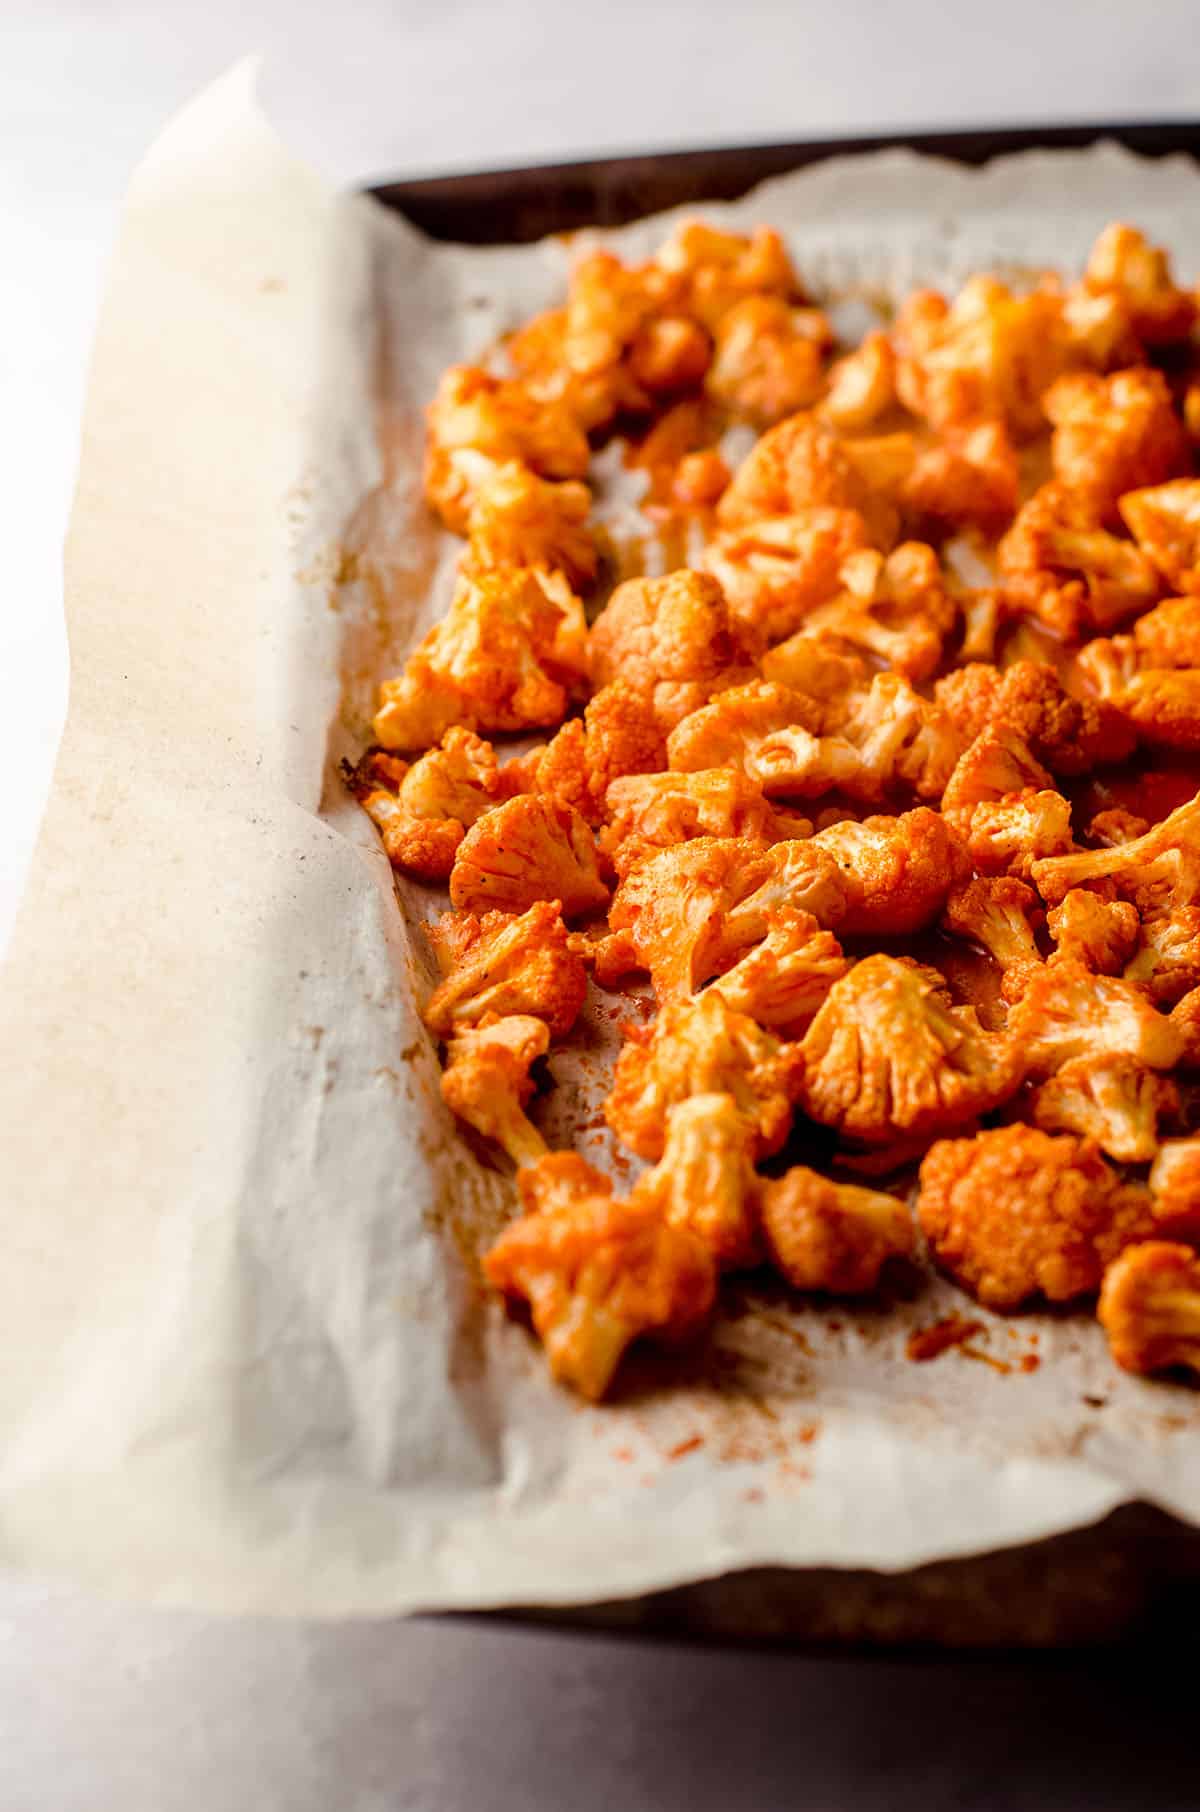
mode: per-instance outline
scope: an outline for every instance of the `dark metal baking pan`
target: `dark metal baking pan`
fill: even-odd
[[[1200,1587],[1200,1533],[1146,1506],[1128,1506],[1101,1523],[1019,1549],[941,1562],[899,1576],[856,1571],[753,1569],[622,1602],[549,1611],[522,1608],[510,1614],[543,1622],[717,1642],[823,1642],[896,1646],[1049,1647],[1140,1637],[1156,1643],[1194,1628]],[[1200,123],[1117,123],[887,135],[619,156],[590,161],[381,183],[370,193],[435,238],[473,244],[519,243],[591,226],[613,226],[678,205],[736,199],[765,179],[833,157],[900,147],[977,167],[997,156],[1026,150],[1080,148],[1108,139],[1144,156],[1200,155]]]

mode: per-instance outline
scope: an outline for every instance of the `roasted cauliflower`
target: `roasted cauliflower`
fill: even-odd
[[[1058,379],[1043,396],[1043,407],[1053,426],[1051,453],[1054,474],[1098,523],[1116,523],[1118,501],[1125,493],[1162,483],[1188,469],[1189,449],[1162,374],[1148,367],[1138,367],[1105,377],[1092,373],[1075,373]]]
[[[1137,909],[1127,901],[1110,900],[1081,887],[1068,892],[1060,903],[1047,914],[1047,925],[1056,946],[1049,959],[1051,964],[1073,963],[1102,975],[1116,975],[1122,972],[1138,944],[1141,928]]]
[[[351,781],[357,797],[380,831],[383,845],[393,866],[428,880],[445,880],[466,830],[497,802],[503,790],[493,747],[469,730],[450,729],[437,747],[410,766],[387,757],[364,762]]]
[[[1057,1303],[1098,1291],[1106,1267],[1125,1247],[1154,1233],[1149,1191],[1142,1185],[1124,1185],[1091,1141],[1070,1135],[1055,1136],[1025,1125],[1015,1124],[933,1144],[922,1163],[916,1213],[936,1262],[966,1290],[991,1309],[1014,1310],[1038,1296]]]
[[[1098,630],[1103,631],[1157,601],[1161,581],[1150,559],[1136,545],[1097,525],[1092,505],[1058,481],[1042,485],[1022,507],[996,548],[999,574],[1010,604],[1040,621],[1054,636],[1075,641]]]
[[[762,1238],[769,1261],[792,1286],[800,1290],[844,1295],[867,1294],[877,1289],[882,1268],[891,1259],[911,1257],[914,1244],[913,1222],[905,1204],[888,1194],[853,1185],[836,1183],[801,1165],[763,1186],[759,1210]]]
[[[536,792],[574,809],[594,827],[604,820],[609,786],[627,776],[652,776],[666,765],[666,738],[650,698],[620,680],[595,692],[581,717],[568,720],[548,745],[536,747],[507,765],[501,777],[509,792]]]
[[[1033,862],[1032,879],[1047,904],[1056,905],[1074,888],[1107,883],[1148,917],[1177,906],[1200,902],[1200,793],[1140,837],[1106,848],[1076,852]]]
[[[764,796],[761,785],[737,769],[722,766],[697,772],[636,775],[614,781],[607,790],[608,821],[599,843],[622,879],[644,857],[699,836],[769,842],[784,836],[806,836],[812,829],[809,821],[776,811]]]
[[[447,1043],[446,1065],[441,1078],[441,1094],[453,1113],[485,1138],[497,1142],[517,1165],[531,1164],[546,1152],[545,1140],[522,1111],[533,1090],[529,1069],[548,1049],[550,1033],[542,1019],[525,1015],[513,1015],[456,1030]]]
[[[1196,317],[1196,304],[1191,294],[1174,285],[1168,256],[1162,249],[1151,246],[1140,231],[1124,223],[1112,223],[1103,231],[1090,252],[1083,283],[1088,293],[1116,297],[1127,312],[1133,333],[1148,346],[1170,345],[1186,338]]]
[[[609,893],[599,875],[595,841],[585,821],[573,809],[537,795],[520,795],[505,802],[482,816],[465,836],[455,856],[449,888],[452,905],[464,911],[496,909],[519,913],[540,900],[556,900],[568,919],[607,905]]]
[[[461,576],[446,617],[424,637],[398,678],[384,682],[373,734],[384,749],[428,748],[453,727],[491,731],[523,730],[559,722],[585,672],[586,630],[581,603],[563,579],[533,569],[511,569]]]
[[[968,868],[962,845],[947,821],[938,813],[922,806],[897,817],[873,816],[860,822],[846,821],[819,831],[812,840],[813,845],[827,851],[835,862],[846,888],[846,904],[838,924],[843,936],[903,936],[917,931],[936,920],[950,891]]]
[[[942,915],[942,928],[954,935],[970,939],[986,951],[1002,972],[1001,993],[1006,1001],[1018,1000],[1030,974],[1040,968],[1043,960],[1036,941],[1037,899],[1032,890],[1014,877],[976,878],[951,892]]]
[[[1194,595],[1200,593],[1200,478],[1180,478],[1145,489],[1128,491],[1120,500],[1120,512],[1138,545],[1170,585],[1178,591]]]
[[[839,576],[842,590],[827,602],[810,610],[798,633],[840,640],[883,662],[914,681],[927,679],[940,664],[946,640],[957,623],[957,605],[943,584],[937,555],[925,543],[905,542],[886,557],[870,549],[851,554],[843,561]]]
[[[1182,1035],[1170,1018],[1157,1011],[1135,984],[1120,977],[1097,975],[1081,963],[1064,960],[1031,973],[1010,1018],[1010,1028],[1019,1043],[1027,1069],[1033,1074],[1050,1075],[1072,1060],[1123,1057],[1155,1070],[1170,1070],[1182,1054]]]
[[[1102,701],[1068,694],[1052,665],[1023,658],[1002,669],[976,661],[956,669],[936,682],[933,694],[968,743],[987,729],[1005,730],[1022,739],[1036,760],[1052,774],[1079,775],[1099,765],[1122,762],[1131,752],[1137,739],[1118,714]]]
[[[815,507],[857,510],[863,516],[870,541],[885,548],[894,542],[899,518],[893,502],[874,494],[846,444],[813,411],[790,416],[763,434],[724,492],[716,509],[719,522],[730,529],[771,517],[794,515]]]
[[[940,974],[908,960],[880,954],[866,957],[834,985],[803,1040],[804,1066],[800,1102],[810,1117],[863,1144],[887,1144],[900,1135],[931,1135],[965,1124],[1004,1101],[1018,1088],[1024,1072],[1018,1043],[982,1031],[970,1008],[952,1006]]]
[[[858,510],[817,505],[795,515],[764,518],[717,534],[707,547],[703,564],[720,581],[732,612],[748,624],[753,637],[773,643],[784,639],[800,626],[808,612],[837,593],[842,562],[849,554],[869,546],[866,526]]]
[[[765,1027],[775,1028],[788,1037],[797,1036],[805,1030],[835,981],[847,972],[848,964],[838,940],[804,909],[779,905],[768,914],[766,934],[727,968],[720,968],[711,987],[718,990],[729,1005]]]
[[[1200,1372],[1200,1259],[1189,1246],[1172,1241],[1150,1238],[1128,1247],[1105,1271],[1096,1313],[1106,1333],[1112,1357],[1124,1370],[1146,1375],[1178,1367]]]
[[[610,1181],[568,1152],[546,1155],[517,1176],[526,1212],[503,1232],[484,1258],[484,1272],[491,1286],[509,1298],[526,1301],[554,1377],[596,1402],[606,1393],[624,1351],[639,1336],[674,1344],[694,1334],[708,1318],[715,1300],[716,1270],[709,1248],[692,1231],[666,1223],[653,1202],[615,1197]]]
[[[793,306],[778,296],[756,295],[736,303],[723,314],[714,331],[714,355],[705,381],[710,394],[741,418],[763,428],[815,403],[825,389],[824,362],[833,337],[827,318],[817,309]]]
[[[905,406],[940,430],[983,420],[1002,420],[1017,438],[1026,438],[1043,426],[1042,394],[1063,368],[1066,355],[1065,336],[1058,299],[1045,289],[1019,296],[993,277],[977,277],[969,280],[951,305],[933,291],[916,291],[899,310],[892,336],[897,355],[896,387]]]
[[[467,521],[468,547],[465,559],[472,570],[542,567],[563,572],[573,586],[585,585],[594,578],[597,564],[596,546],[587,525],[592,496],[586,484],[575,481],[553,483],[541,478],[522,462],[513,460],[499,465],[478,487]]]
[[[693,1095],[668,1108],[663,1155],[658,1165],[640,1178],[633,1191],[633,1201],[653,1207],[668,1227],[689,1232],[701,1241],[721,1268],[738,1268],[753,1264],[759,1256],[757,1207],[759,1184],[751,1159],[755,1130],[732,1095],[719,1092]]]
[[[606,1120],[618,1137],[642,1158],[656,1160],[662,1158],[669,1111],[692,1096],[719,1094],[730,1098],[753,1136],[753,1156],[764,1157],[778,1149],[789,1130],[800,1065],[799,1047],[786,1044],[728,1004],[718,984],[691,998],[667,1002],[651,1027],[632,1027],[616,1064],[612,1090],[603,1106]]]
[[[558,900],[540,900],[519,915],[501,912],[443,914],[429,932],[444,979],[430,998],[422,1016],[431,1030],[442,1037],[490,1017],[535,1016],[545,1022],[552,1037],[564,1036],[574,1024],[586,995],[586,973],[582,959],[570,947]]]
[[[1032,1098],[1032,1118],[1037,1126],[1049,1132],[1071,1132],[1092,1140],[1110,1157],[1124,1163],[1149,1162],[1157,1151],[1159,1118],[1178,1112],[1178,1091],[1174,1083],[1129,1057],[1119,1056],[1110,1058],[1081,1058],[1070,1060],[1037,1087]]]
[[[593,683],[604,687],[619,679],[651,702],[664,728],[668,730],[718,692],[753,677],[754,644],[732,616],[718,581],[710,575],[684,570],[660,579],[633,579],[617,587],[591,629],[588,640],[588,657]]]
[[[425,495],[449,528],[462,535],[468,531],[471,510],[482,484],[493,477],[497,467],[515,460],[548,479],[582,479],[588,471],[590,451],[585,433],[560,401],[540,399],[519,380],[498,379],[479,367],[457,366],[448,370],[428,411],[428,435],[425,474]]]

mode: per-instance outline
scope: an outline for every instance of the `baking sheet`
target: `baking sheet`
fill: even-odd
[[[922,1367],[904,1357],[905,1337],[964,1301],[936,1281],[884,1310],[826,1309],[735,1282],[706,1347],[684,1360],[639,1359],[612,1405],[585,1407],[551,1386],[529,1336],[483,1297],[474,1255],[510,1209],[510,1182],[459,1140],[438,1097],[436,1055],[416,1015],[429,967],[411,925],[426,897],[405,886],[403,916],[375,833],[340,785],[337,761],[362,747],[375,685],[443,605],[452,549],[419,504],[420,412],[442,369],[561,295],[569,247],[462,249],[434,244],[366,200],[333,197],[284,151],[258,115],[245,66],[194,102],[155,145],[132,185],[97,337],[66,570],[73,696],[51,803],[0,995],[0,1152],[6,1258],[0,1269],[0,1557],[11,1567],[64,1570],[141,1598],[218,1609],[330,1615],[610,1599],[754,1565],[902,1568],[1041,1538],[1086,1523],[1137,1496],[1200,1521],[1196,1396],[1117,1375],[1087,1318],[983,1319],[986,1362],[955,1352]],[[781,226],[813,291],[875,298],[987,265],[1079,264],[1099,227],[1123,215],[1170,243],[1185,273],[1200,269],[1200,175],[1182,158],[1147,164],[1103,146],[1087,153],[1024,154],[975,172],[897,152],[824,164],[708,214]],[[614,235],[625,252],[647,252],[665,229],[656,221]],[[550,1111],[581,1118],[565,1057]]]

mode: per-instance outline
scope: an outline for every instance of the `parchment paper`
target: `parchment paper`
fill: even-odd
[[[208,1608],[327,1615],[616,1597],[757,1563],[904,1568],[1070,1529],[1138,1495],[1200,1521],[1200,1423],[1193,1394],[1118,1376],[1087,1317],[983,1320],[989,1365],[955,1352],[922,1367],[904,1358],[905,1337],[964,1300],[932,1279],[912,1299],[853,1314],[736,1286],[706,1348],[684,1360],[641,1359],[611,1406],[587,1408],[552,1386],[529,1336],[483,1297],[474,1255],[510,1209],[511,1182],[458,1138],[438,1096],[436,1055],[417,1017],[428,961],[410,927],[429,897],[394,883],[372,828],[337,780],[338,758],[361,748],[375,686],[444,602],[450,551],[419,505],[420,412],[442,369],[561,295],[569,249],[466,250],[436,246],[364,200],[333,197],[279,145],[254,109],[251,71],[241,67],[190,106],[151,151],[131,187],[97,338],[66,568],[73,692],[54,790],[0,998],[0,1328],[0,1557],[11,1567],[63,1570],[143,1598]],[[1005,159],[979,174],[899,153],[824,165],[708,215],[781,226],[812,289],[873,297],[996,263],[1077,265],[1105,221],[1127,216],[1171,244],[1186,274],[1200,267],[1200,177],[1182,160],[1145,164],[1111,148]],[[545,1111],[586,1121],[566,1057]],[[615,235],[626,250],[650,248],[658,223]]]

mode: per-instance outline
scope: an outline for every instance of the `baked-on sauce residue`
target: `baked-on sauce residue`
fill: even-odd
[[[913,1332],[907,1341],[906,1356],[914,1362],[925,1362],[935,1359],[950,1348],[961,1346],[984,1329],[984,1322],[953,1314],[938,1322]]]

